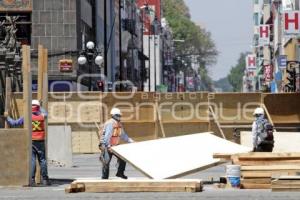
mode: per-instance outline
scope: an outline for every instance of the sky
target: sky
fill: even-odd
[[[200,25],[212,34],[212,38],[216,45],[217,49],[219,52],[218,63],[210,68],[210,76],[215,80],[225,77],[230,71],[231,67],[236,65],[241,52],[251,51],[251,47],[253,34],[253,20],[252,22],[253,9],[252,0],[184,0],[189,8],[192,19],[195,23]]]

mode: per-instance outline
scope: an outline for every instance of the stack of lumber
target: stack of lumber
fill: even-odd
[[[279,178],[273,181],[272,182],[272,191],[279,192],[291,191],[292,192],[300,192],[300,176],[280,176]]]
[[[300,153],[268,153],[256,152],[254,153],[238,154],[231,156],[233,163],[237,165],[241,165],[241,188],[248,189],[271,189],[271,184],[272,178],[281,176],[286,175],[294,175],[300,172]]]
[[[120,192],[201,192],[203,187],[202,180],[196,179],[171,179],[163,180],[141,179],[130,179],[126,180],[120,179],[106,180],[92,179],[86,180],[75,180],[69,187],[65,188],[65,192],[68,193],[86,192],[95,193]]]

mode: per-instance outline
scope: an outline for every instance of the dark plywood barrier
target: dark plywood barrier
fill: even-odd
[[[31,146],[29,138],[30,138],[29,133],[26,129],[0,129],[0,147],[1,151],[0,158],[1,162],[0,163],[0,186],[21,186],[28,185],[30,178],[30,170],[31,150]]]
[[[161,118],[155,125],[160,127],[157,128],[158,134],[160,137],[164,135],[163,132],[164,131],[166,137],[170,137],[195,133],[205,132],[209,130],[208,104],[208,93],[156,93],[156,99],[158,106],[158,111]]]
[[[247,124],[252,123],[253,119],[253,112],[256,107],[261,106],[262,101],[261,100],[261,93],[211,93],[210,96],[209,101],[218,119],[221,124]]]
[[[273,121],[275,125],[293,125],[300,126],[300,93],[282,93],[280,94],[263,94],[263,101],[270,114]]]
[[[235,142],[239,142],[239,138],[234,136],[235,132],[241,130],[250,130],[254,119],[253,116],[253,112],[256,107],[261,106],[262,102],[262,98],[261,93],[210,93],[209,98],[209,103],[215,113],[216,119],[219,123],[222,130],[226,138],[227,139]],[[220,132],[215,120],[211,120],[211,131],[215,131]]]

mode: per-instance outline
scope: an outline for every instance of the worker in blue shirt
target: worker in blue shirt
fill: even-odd
[[[49,180],[47,167],[47,163],[45,151],[45,140],[46,136],[45,127],[45,119],[47,116],[47,112],[40,106],[40,102],[37,100],[32,100],[32,157],[31,164],[32,162],[31,175],[31,179],[30,186],[35,186],[35,182],[36,162],[36,158],[38,158],[39,163],[41,167],[42,183],[44,185],[51,185],[50,181]],[[15,120],[8,116],[8,113],[5,113],[6,119],[8,123],[11,127],[20,126],[24,124],[24,117]]]

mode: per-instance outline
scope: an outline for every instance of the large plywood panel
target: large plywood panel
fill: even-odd
[[[208,93],[163,93],[159,95],[157,100],[158,102],[158,110],[160,113],[163,122],[182,121],[208,121]]]
[[[214,153],[239,153],[251,151],[251,148],[245,147],[220,138],[209,133],[199,133],[190,135],[154,140],[143,142],[121,145],[113,147],[113,152],[126,160],[147,176],[156,179],[162,179],[179,177],[189,173],[198,171],[218,164],[220,160],[212,158]]]
[[[256,107],[261,105],[261,93],[212,93],[209,97],[210,104],[214,110],[215,114],[216,114],[217,118],[221,124],[226,123],[234,123],[243,124],[251,122],[253,119],[253,115],[252,117],[253,112]]]
[[[270,114],[272,119],[275,124],[295,124],[300,125],[300,108],[299,104],[300,100],[300,93],[284,93],[280,94],[264,94],[264,103]]]
[[[300,132],[274,132],[274,140],[275,140],[273,152],[279,153],[284,152],[300,152],[300,145],[299,147],[300,141]],[[247,146],[253,148],[252,139],[252,133],[250,132],[241,132],[241,145]]]
[[[31,157],[31,147],[29,147],[30,143],[27,129],[0,129],[0,152],[1,150],[0,157],[0,186],[21,186],[28,185],[29,181],[30,171],[29,161]]]
[[[179,121],[171,123],[171,122],[162,124],[165,132],[165,136],[168,137],[180,136],[183,135],[196,133],[201,132],[206,132],[209,128],[209,123],[207,122],[196,122],[198,121],[190,122],[177,122]],[[162,136],[162,132],[160,128],[159,131],[159,136]]]

